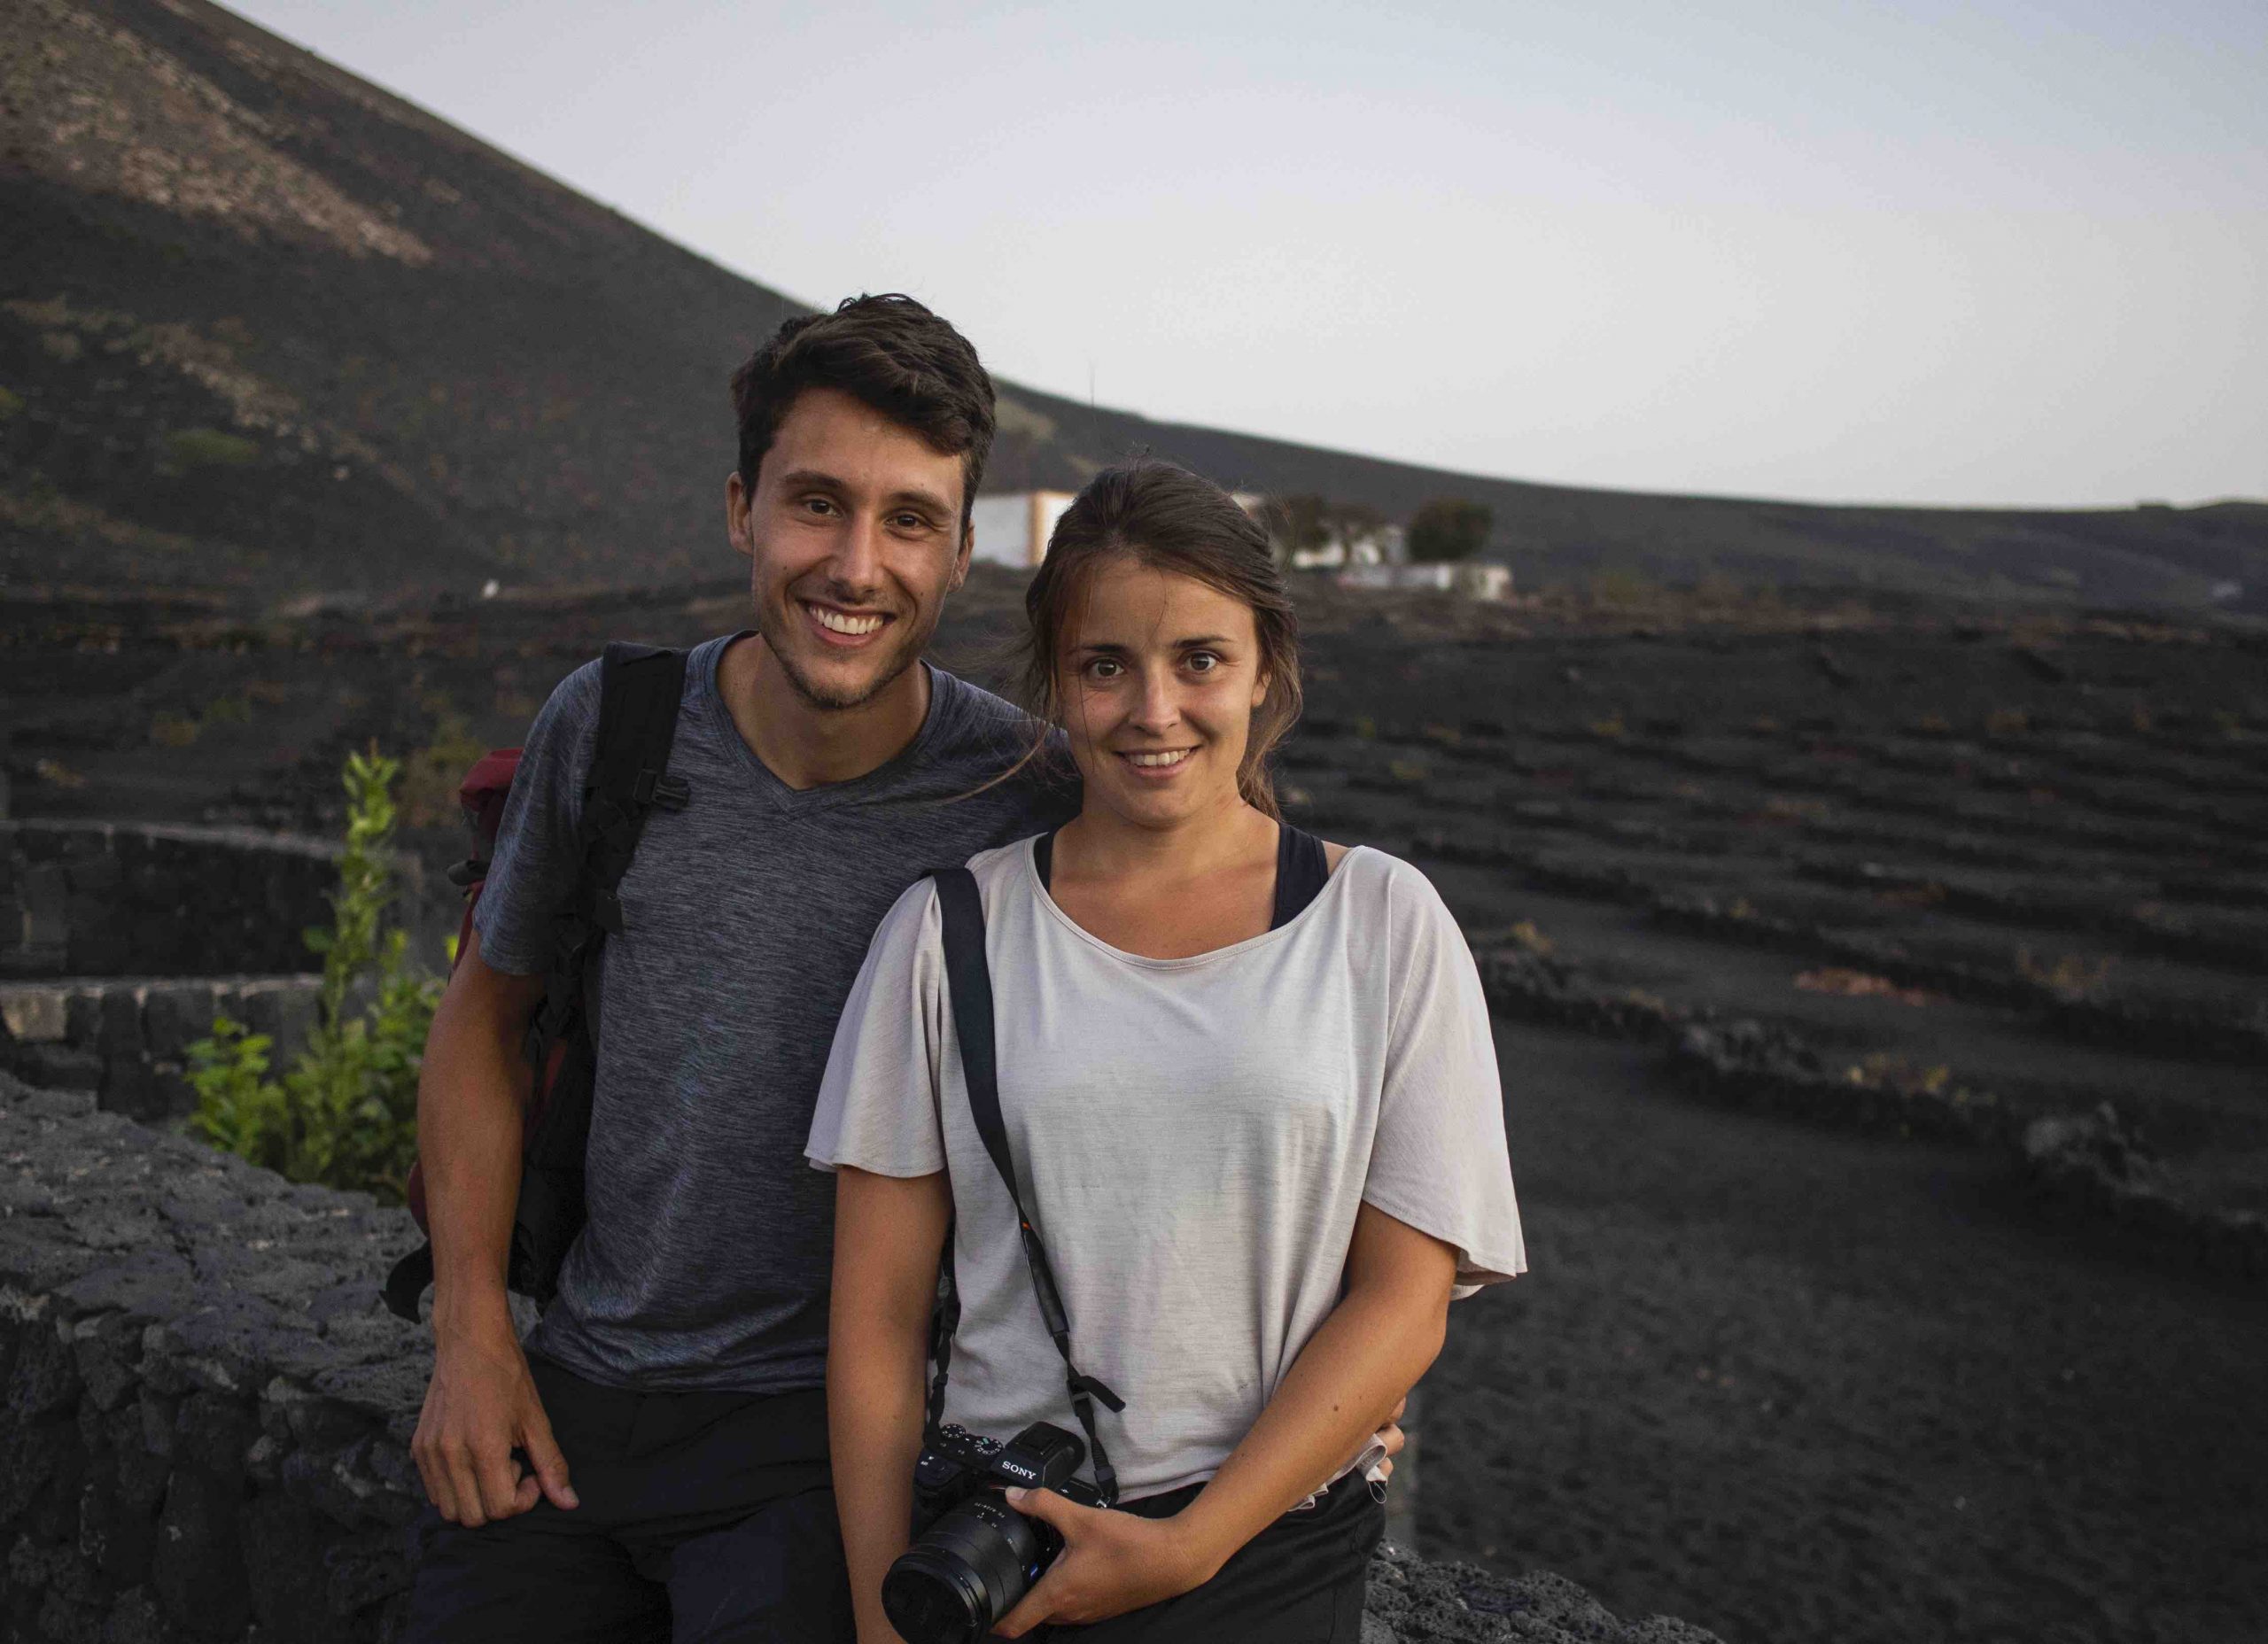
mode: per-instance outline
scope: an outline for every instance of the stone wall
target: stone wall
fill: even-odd
[[[422,1491],[408,1452],[430,1363],[431,1335],[391,1318],[376,1299],[379,1275],[415,1237],[406,1214],[357,1196],[294,1185],[195,1143],[97,1109],[91,1092],[35,1090],[0,1073],[0,1644],[159,1644],[247,1640],[376,1644],[401,1635]],[[1375,1564],[1363,1644],[1467,1644],[1515,1639],[1539,1644],[1708,1644],[1712,1635],[1673,1619],[1621,1623],[1573,1585],[1544,1574],[1513,1579],[1387,1551]]]
[[[0,979],[292,973],[308,968],[309,957],[301,937],[307,927],[330,922],[327,895],[335,888],[338,847],[327,841],[241,829],[22,819],[0,822]]]
[[[191,1112],[195,1098],[183,1075],[184,1052],[223,1012],[273,1039],[272,1065],[287,1066],[314,1021],[316,981],[304,932],[330,925],[340,848],[330,841],[242,829],[82,822],[0,820],[0,1068],[38,1086],[93,1091],[101,1108],[154,1121]],[[455,889],[407,853],[396,856],[397,919],[411,931],[414,961],[438,969],[462,907]]]
[[[216,1015],[224,1014],[272,1038],[271,1065],[286,1066],[315,1020],[321,979],[315,974],[150,980],[129,978],[0,983],[0,1068],[35,1085],[93,1092],[100,1108],[149,1121],[183,1116],[193,1111],[197,1101],[184,1073],[187,1045],[210,1034]]]

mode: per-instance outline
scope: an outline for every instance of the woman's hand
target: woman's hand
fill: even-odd
[[[1042,1578],[996,1628],[996,1636],[1014,1639],[1045,1623],[1091,1624],[1179,1595],[1209,1580],[1225,1558],[1208,1556],[1177,1519],[1154,1519],[1079,1505],[1052,1491],[1012,1489],[1006,1493],[1010,1507],[1053,1527],[1062,1536],[1065,1547]]]

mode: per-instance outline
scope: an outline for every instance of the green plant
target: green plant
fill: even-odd
[[[412,969],[406,958],[407,932],[384,922],[393,892],[391,842],[398,818],[391,791],[400,765],[373,750],[349,756],[342,779],[350,803],[331,927],[308,929],[304,940],[324,961],[315,1021],[306,1047],[280,1081],[269,1077],[271,1038],[225,1016],[216,1017],[211,1036],[190,1046],[190,1082],[199,1096],[194,1127],[214,1144],[294,1180],[371,1191],[386,1202],[400,1202],[415,1152],[416,1097],[424,1043],[442,983]]]
[[[431,741],[408,756],[402,787],[400,808],[404,823],[412,827],[428,827],[454,821],[458,812],[457,790],[466,772],[485,750],[466,718],[444,702],[432,704],[437,721]]]
[[[254,463],[260,457],[260,446],[245,437],[207,427],[169,430],[161,437],[164,453],[159,464],[160,472],[172,476],[183,475],[206,466],[240,467]]]
[[[1436,498],[1421,505],[1410,518],[1405,540],[1409,557],[1415,563],[1449,562],[1469,558],[1485,545],[1494,523],[1493,511],[1486,506],[1462,498]]]

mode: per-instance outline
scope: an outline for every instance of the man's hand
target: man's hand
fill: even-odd
[[[443,1340],[411,1450],[430,1498],[444,1519],[471,1528],[524,1512],[543,1498],[564,1511],[579,1504],[521,1348],[506,1317],[505,1322]],[[533,1470],[518,1477],[512,1452],[524,1451]]]
[[[1153,1520],[1128,1513],[1084,1507],[1052,1491],[1010,1489],[1006,1497],[1014,1510],[1053,1526],[1064,1539],[1064,1547],[1042,1578],[996,1628],[997,1637],[1016,1639],[1042,1623],[1091,1624],[1175,1597],[1210,1580],[1223,1560],[1208,1558],[1175,1519]]]

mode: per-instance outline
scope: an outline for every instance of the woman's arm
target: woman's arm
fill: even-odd
[[[912,1510],[912,1471],[922,1438],[928,1342],[942,1252],[952,1207],[944,1174],[902,1179],[845,1167],[839,1170],[827,1384],[833,1477],[860,1644],[894,1644],[897,1635],[884,1618],[880,1596],[883,1575],[908,1543]]]
[[[1065,1536],[1066,1550],[998,1630],[1011,1639],[1044,1622],[1090,1623],[1176,1595],[1202,1584],[1266,1525],[1317,1489],[1387,1420],[1441,1350],[1457,1259],[1453,1248],[1364,1203],[1359,1208],[1348,1262],[1346,1293],[1300,1355],[1257,1422],[1193,1502],[1172,1519],[1155,1520],[1083,1508],[1048,1492],[1010,1492],[1012,1504],[1055,1525]]]

